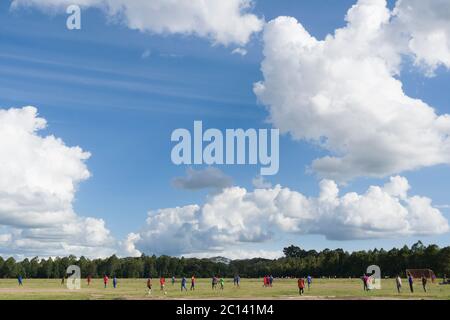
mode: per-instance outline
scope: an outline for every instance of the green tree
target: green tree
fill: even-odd
[[[3,263],[1,272],[4,278],[14,278],[18,276],[17,272],[17,268],[15,259],[12,257],[10,257]]]

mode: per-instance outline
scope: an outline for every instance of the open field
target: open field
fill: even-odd
[[[240,288],[234,288],[232,279],[227,279],[224,290],[211,290],[210,279],[197,279],[196,291],[181,292],[179,279],[174,286],[169,282],[166,286],[167,295],[160,291],[158,278],[153,280],[153,292],[151,296],[147,295],[146,284],[146,279],[119,279],[118,287],[114,289],[110,283],[105,290],[101,279],[94,279],[89,287],[83,278],[81,290],[69,290],[61,284],[59,279],[24,279],[24,287],[18,287],[16,279],[0,279],[0,299],[74,299],[78,300],[95,299],[383,299],[450,299],[450,285],[429,284],[427,293],[423,292],[421,285],[416,282],[414,294],[409,293],[406,280],[403,281],[403,292],[398,295],[393,279],[382,279],[382,289],[366,292],[362,291],[362,281],[358,279],[314,279],[311,290],[306,289],[304,296],[299,298],[296,279],[275,279],[273,288],[263,288],[261,279],[242,279]],[[188,290],[190,285],[188,280]]]

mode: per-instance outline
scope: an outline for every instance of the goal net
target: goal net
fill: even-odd
[[[436,278],[435,274],[434,274],[433,270],[429,269],[406,269],[406,276],[410,275],[409,274],[414,278],[419,278],[426,277],[427,279],[431,279],[434,283],[434,281]]]

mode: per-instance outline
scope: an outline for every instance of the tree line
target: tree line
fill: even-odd
[[[67,267],[71,265],[78,265],[81,270],[81,275],[84,279],[89,275],[95,278],[105,275],[114,276],[121,278],[172,277],[190,276],[203,277],[209,277],[216,275],[231,277],[238,274],[242,277],[256,278],[271,274],[275,277],[296,277],[308,275],[315,277],[358,277],[362,275],[369,265],[377,265],[381,268],[382,276],[394,277],[398,274],[405,276],[405,269],[432,269],[438,277],[450,274],[450,247],[441,248],[436,245],[425,246],[419,241],[410,247],[406,246],[399,249],[395,248],[388,251],[383,249],[349,252],[339,249],[334,250],[326,249],[319,252],[315,250],[305,250],[297,246],[292,245],[283,249],[284,257],[275,260],[261,258],[238,260],[233,260],[228,263],[221,259],[204,259],[162,256],[148,256],[120,258],[114,255],[105,259],[88,259],[84,257],[77,258],[73,256],[43,259],[36,258],[17,261],[12,257],[5,259],[0,256],[0,278],[12,278],[20,276],[27,278],[61,278],[65,276]]]

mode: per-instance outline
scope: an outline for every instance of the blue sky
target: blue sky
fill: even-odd
[[[104,219],[108,228],[116,239],[124,239],[129,233],[138,231],[143,225],[149,210],[203,203],[211,190],[185,190],[174,187],[171,180],[186,174],[187,167],[172,165],[170,134],[176,128],[192,128],[194,120],[202,120],[205,127],[218,128],[271,128],[266,107],[259,103],[253,91],[253,84],[263,79],[261,67],[263,45],[261,34],[256,34],[246,46],[248,55],[231,54],[238,45],[213,45],[209,39],[189,35],[169,34],[163,35],[143,33],[111,21],[99,9],[91,8],[82,11],[82,30],[69,31],[65,28],[66,14],[47,14],[33,7],[10,10],[10,1],[1,1],[0,9],[0,107],[4,109],[29,105],[37,107],[40,115],[48,121],[48,126],[40,135],[53,134],[69,146],[78,146],[92,154],[86,165],[93,176],[80,183],[73,205],[78,215]],[[343,18],[355,1],[287,1],[256,0],[252,12],[268,21],[283,15],[295,17],[311,34],[319,39],[345,25]],[[293,141],[289,135],[282,135],[280,147],[280,169],[278,175],[266,178],[274,185],[279,184],[311,197],[319,194],[318,177],[305,171],[313,160],[328,154],[323,149],[304,141]],[[426,243],[449,244],[450,236],[446,234],[432,236],[388,237],[384,239],[339,241],[326,240],[323,235],[278,234],[273,241],[249,244],[250,249],[275,251],[292,243],[309,249],[342,248],[350,250],[409,245],[420,239]],[[406,60],[400,79],[407,95],[423,100],[435,108],[438,114],[450,113],[449,71],[442,67],[438,69],[434,78],[428,78]],[[410,193],[428,197],[437,205],[450,205],[449,195],[450,167],[443,164],[412,171],[400,172],[412,186]],[[232,178],[234,185],[253,190],[252,180],[259,172],[259,166],[220,166],[220,170]],[[389,179],[360,177],[340,186],[341,193],[350,192],[364,193],[370,185],[382,185]],[[440,208],[446,218],[450,217],[449,208]]]

